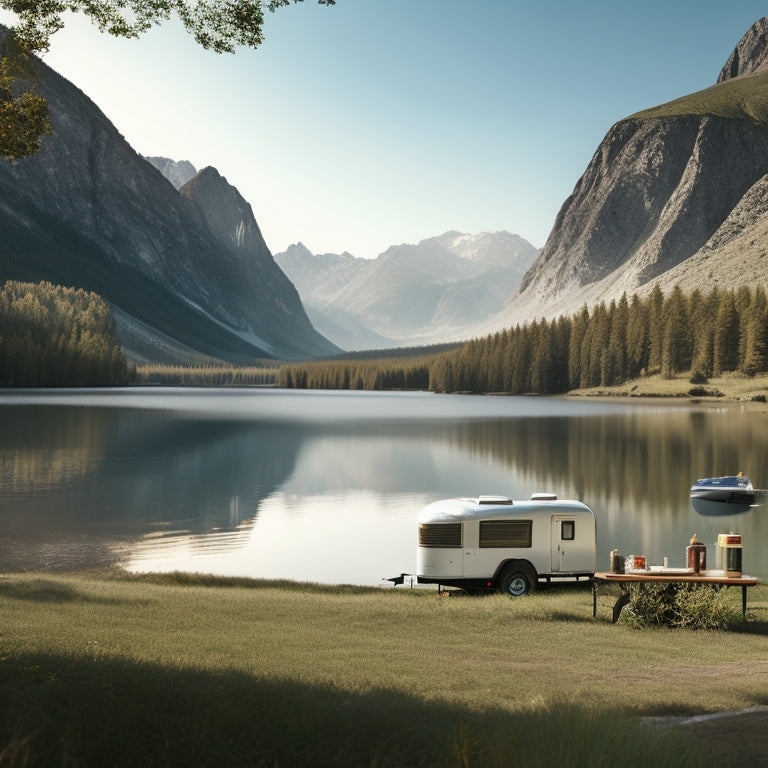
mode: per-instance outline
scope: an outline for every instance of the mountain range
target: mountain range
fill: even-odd
[[[296,287],[314,327],[347,351],[440,343],[466,338],[474,327],[501,311],[539,251],[520,236],[501,231],[472,235],[451,231],[418,243],[392,246],[375,259],[358,259],[348,253],[314,255],[301,243],[290,246],[285,252],[275,254],[275,259]]]
[[[485,325],[490,330],[538,317],[549,318],[577,311],[582,306],[619,298],[623,292],[646,294],[657,284],[668,289],[679,283],[683,289],[743,286],[768,281],[768,18],[756,22],[737,45],[711,87],[630,116],[611,127],[573,191],[561,207],[545,246],[502,312]]]
[[[300,244],[275,257],[298,288],[313,322],[342,346],[350,344],[330,326],[331,321],[350,329],[355,321],[391,340],[411,333],[414,340],[434,341],[479,336],[538,318],[548,319],[577,312],[582,306],[618,300],[623,293],[646,295],[658,284],[666,291],[679,284],[684,290],[739,287],[768,283],[768,18],[758,20],[736,45],[712,86],[622,119],[610,128],[575,187],[561,207],[545,245],[522,278],[513,273],[522,263],[508,264],[505,281],[482,280],[460,294],[461,278],[445,280],[440,287],[457,300],[452,310],[444,311],[450,300],[439,290],[418,283],[424,272],[416,266],[422,257],[426,261],[461,235],[452,232],[413,246],[398,246],[379,256],[378,264],[360,265],[348,255],[312,257]],[[414,269],[400,285],[385,274],[397,265],[399,255],[414,262]],[[499,310],[497,287],[508,296]],[[374,286],[385,285],[387,295],[377,296]],[[460,274],[446,269],[443,276]]]
[[[38,91],[47,99],[55,131],[35,156],[0,165],[0,279],[41,280],[97,291],[112,305],[124,349],[137,361],[192,362],[217,359],[240,363],[263,357],[298,359],[330,355],[339,351],[434,343],[478,336],[537,318],[550,318],[631,293],[647,294],[657,284],[667,290],[677,283],[686,290],[768,283],[768,21],[764,17],[750,28],[732,52],[712,86],[622,119],[610,128],[559,213],[541,252],[519,237],[503,231],[469,235],[451,231],[413,245],[394,245],[374,260],[357,259],[348,253],[313,255],[300,242],[272,258],[249,203],[215,168],[195,169],[189,162],[139,156],[84,93],[42,63]]]
[[[312,327],[294,286],[272,259],[249,204],[214,168],[205,168],[176,189],[153,165],[134,151],[105,116],[78,88],[41,63],[37,89],[47,101],[54,129],[34,156],[0,164],[0,280],[48,281],[98,292],[112,305],[120,339],[129,356],[138,361],[192,362],[218,359],[243,364],[259,358],[301,359],[331,354],[340,351]]]

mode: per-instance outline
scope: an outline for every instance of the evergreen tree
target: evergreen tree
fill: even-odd
[[[738,368],[739,358],[740,326],[734,293],[731,291],[722,293],[716,320],[714,336],[713,355],[713,375],[718,376],[727,371],[733,371]]]
[[[95,294],[81,290],[56,286],[46,282],[38,284],[9,281],[0,288],[0,364],[1,386],[105,386],[129,383],[133,372],[120,348],[113,317],[105,301]]]
[[[741,370],[748,375],[752,376],[761,371],[768,369],[768,299],[764,287],[758,286],[755,292],[744,327],[745,327],[745,350]]]
[[[581,387],[594,387],[604,385],[603,377],[606,360],[605,356],[608,344],[610,329],[608,322],[608,311],[603,301],[593,311],[582,345],[581,359],[582,363]]]
[[[718,289],[714,288],[710,293],[705,296],[697,289],[693,291],[688,300],[689,310],[689,324],[692,343],[691,371],[707,377],[712,376],[713,364],[714,335],[715,323],[720,301]]]
[[[617,304],[612,301],[608,319],[610,330],[604,368],[602,377],[604,385],[613,385],[624,381],[628,375],[627,352],[627,335],[629,312],[629,305],[625,292]]]
[[[662,363],[661,372],[663,378],[672,378],[677,372],[689,369],[691,360],[691,342],[686,301],[681,288],[677,284],[664,303],[663,308],[665,320],[662,347]]]
[[[746,357],[747,333],[747,323],[750,313],[752,301],[752,293],[747,286],[741,286],[734,292],[734,299],[739,319],[740,328],[739,337],[739,348],[737,368],[741,368]]]
[[[553,391],[553,345],[549,325],[543,321],[539,323],[534,323],[531,329],[531,346],[532,354],[529,387],[529,391],[541,394],[547,394]]]
[[[636,378],[648,367],[649,339],[649,303],[642,300],[637,295],[633,295],[628,312],[626,336],[626,372],[627,378]]]
[[[530,370],[532,358],[530,326],[522,326],[519,331],[513,353],[514,367],[511,390],[512,394],[525,394],[530,392]]]
[[[568,347],[568,361],[567,366],[568,384],[571,389],[579,388],[581,384],[582,359],[581,354],[582,347],[589,323],[590,317],[589,310],[585,304],[580,311],[574,317],[571,324],[571,329]]]
[[[647,373],[658,373],[661,368],[664,327],[665,323],[663,312],[664,296],[657,282],[648,298],[648,352]]]
[[[570,339],[572,322],[570,318],[562,316],[558,319],[552,321],[550,331],[552,339],[552,392],[566,392],[569,388],[569,376],[568,371],[569,367],[568,354],[570,346]]]

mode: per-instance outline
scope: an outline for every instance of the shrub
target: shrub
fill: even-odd
[[[696,386],[691,388],[688,392],[688,396],[700,397],[704,396],[713,397],[723,397],[724,395],[722,392],[716,389],[709,390],[704,387],[700,386]]]
[[[697,369],[692,374],[689,380],[690,383],[696,385],[702,385],[708,383],[708,378],[701,370]]]
[[[708,585],[696,584],[645,584],[641,583],[630,585],[630,601],[621,614],[619,621],[633,627],[663,626],[691,629],[727,629],[737,621],[739,615],[728,603],[725,590]]]

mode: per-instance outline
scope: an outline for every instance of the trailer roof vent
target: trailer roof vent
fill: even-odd
[[[557,495],[552,493],[540,492],[531,495],[531,501],[557,501]]]
[[[483,495],[478,497],[477,502],[480,505],[512,505],[514,502],[507,497],[501,496]]]

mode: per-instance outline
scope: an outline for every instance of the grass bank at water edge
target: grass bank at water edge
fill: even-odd
[[[591,592],[587,589],[543,591],[525,598],[442,596],[431,590],[341,587],[169,575],[140,577],[111,573],[83,575],[12,574],[0,576],[0,766],[210,765],[277,766],[648,766],[756,765],[752,741],[702,740],[684,730],[644,726],[643,715],[689,715],[768,704],[767,681],[768,589],[759,586],[751,593],[748,621],[731,632],[636,630],[611,624],[609,597],[601,598],[597,619],[591,617]]]

